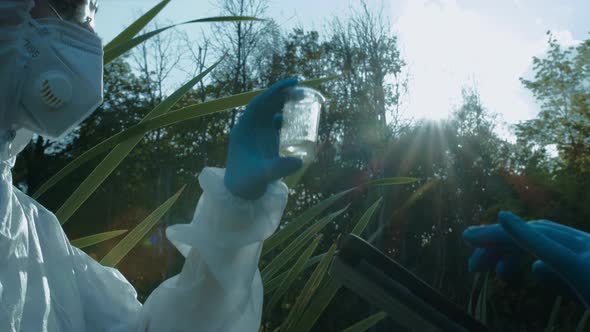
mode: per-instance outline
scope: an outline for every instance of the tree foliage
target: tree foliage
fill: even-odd
[[[520,124],[516,127],[519,137],[530,140],[543,147],[552,144],[556,145],[563,166],[586,171],[590,170],[590,99],[590,41],[588,40],[575,47],[563,47],[549,32],[549,49],[545,57],[533,57],[533,68],[535,74],[533,79],[520,79],[525,87],[531,91],[542,109],[536,118]]]

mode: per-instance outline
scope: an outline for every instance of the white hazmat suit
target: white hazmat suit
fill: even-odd
[[[158,331],[258,331],[261,317],[263,293],[258,264],[263,241],[276,230],[287,201],[288,188],[281,182],[270,183],[265,194],[258,200],[245,200],[231,194],[223,184],[224,169],[205,168],[198,177],[203,191],[191,224],[170,226],[166,232],[167,237],[186,258],[182,271],[176,276],[167,280],[156,289],[143,305],[136,299],[136,291],[118,270],[101,265],[82,251],[71,245],[54,214],[13,186],[11,172],[17,154],[31,137],[31,131],[12,129],[9,115],[19,110],[20,66],[27,66],[20,60],[25,52],[19,36],[20,27],[30,19],[31,0],[1,0],[0,8],[0,148],[0,332],[25,332]]]

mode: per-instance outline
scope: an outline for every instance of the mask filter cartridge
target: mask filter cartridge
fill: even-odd
[[[64,107],[71,100],[72,94],[72,87],[69,81],[65,75],[55,72],[49,72],[41,76],[38,86],[39,90],[39,95],[45,105],[47,105],[49,111],[58,111]]]

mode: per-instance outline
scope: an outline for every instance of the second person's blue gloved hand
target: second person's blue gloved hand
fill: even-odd
[[[226,171],[224,181],[226,187],[235,195],[244,199],[253,200],[260,198],[265,192],[268,184],[296,172],[302,165],[302,160],[294,157],[279,157],[279,132],[282,120],[281,112],[287,97],[288,90],[298,84],[297,79],[288,79],[277,82],[266,91],[252,100],[232,130],[230,136],[229,149],[226,164]]]
[[[585,305],[590,308],[590,234],[581,231],[573,228],[549,221],[540,221],[526,222],[510,212],[500,212],[499,217],[500,224],[471,227],[464,231],[463,236],[465,241],[476,248],[469,261],[469,270],[474,271],[485,271],[493,269],[501,276],[509,276],[516,268],[521,258],[528,252],[538,259],[533,265],[532,270],[541,282],[549,285],[554,289],[568,289],[574,292]]]

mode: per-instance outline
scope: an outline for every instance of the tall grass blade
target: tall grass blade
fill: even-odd
[[[360,236],[368,224],[372,217],[374,213],[384,198],[380,197],[377,201],[370,206],[357,223],[351,233],[355,235]]]
[[[305,332],[310,331],[321,315],[331,302],[341,287],[342,286],[332,278],[327,275],[327,281],[322,286],[307,307],[304,312],[297,326],[296,331]]]
[[[479,295],[478,300],[476,306],[476,313],[475,318],[481,322],[485,325],[487,324],[487,301],[488,297],[487,293],[489,285],[489,277],[490,273],[487,272],[484,279],[482,289]]]
[[[321,239],[321,235],[318,235],[313,241],[311,245],[307,248],[305,250],[301,256],[297,260],[293,266],[289,269],[285,277],[282,281],[278,288],[274,293],[270,301],[266,305],[264,312],[265,316],[273,310],[275,306],[279,301],[287,292],[291,286],[304,270],[305,264],[311,256],[316,249]]]
[[[287,317],[281,326],[281,331],[287,332],[294,331],[300,332],[301,331],[294,326],[299,322],[304,311],[312,297],[315,293],[324,277],[332,260],[336,248],[336,244],[333,244],[328,251],[326,255],[318,265],[306,283],[303,289],[291,309]]]
[[[327,216],[311,226],[307,229],[293,241],[282,251],[266,266],[264,268],[261,273],[264,282],[275,276],[287,263],[300,252],[301,252],[306,243],[315,235],[324,228],[327,224],[347,210],[348,206]]]
[[[578,323],[576,328],[576,332],[583,332],[585,331],[587,326],[588,320],[590,317],[590,310],[585,310],[585,311],[582,317]]]
[[[113,46],[105,50],[104,55],[104,64],[108,64],[131,49],[151,38],[165,31],[178,26],[195,23],[223,22],[244,21],[260,20],[254,17],[240,16],[220,16],[218,17],[212,17],[192,20],[172,25],[154,30],[120,43],[111,45]]]
[[[134,22],[130,26],[125,29],[114,38],[104,47],[105,51],[110,49],[117,45],[132,39],[146,26],[151,22],[170,1],[171,0],[163,0]]]
[[[306,163],[302,168],[295,173],[289,176],[284,179],[284,183],[290,188],[294,188],[300,181],[303,176],[304,175],[311,164],[312,163]]]
[[[392,185],[409,184],[417,181],[418,179],[417,178],[409,177],[391,177],[389,178],[384,178],[370,181],[366,183],[366,185],[373,186],[387,186]]]
[[[264,256],[281,244],[300,230],[312,220],[339,200],[344,196],[352,191],[351,189],[335,194],[308,209],[289,223],[282,229],[271,236],[264,243],[262,252],[262,256]]]
[[[544,331],[547,332],[552,332],[556,331],[557,327],[556,324],[562,301],[562,297],[558,295],[552,307],[552,309],[548,323]]]
[[[127,232],[127,230],[118,230],[116,231],[106,232],[92,235],[74,240],[70,241],[71,245],[80,249],[82,249],[97,244],[104,242],[119,236]]]
[[[491,287],[490,282],[490,275],[492,275],[488,272],[485,279],[484,283],[483,294],[481,305],[481,322],[485,325],[489,324],[488,323],[488,310],[487,306],[489,297],[489,288]]]
[[[115,267],[149,232],[169,210],[179,198],[185,187],[183,187],[174,195],[156,209],[136,227],[103,258],[100,262],[103,265],[111,267]]]
[[[475,309],[474,307],[476,290],[477,290],[479,284],[479,280],[481,276],[481,272],[480,274],[479,272],[475,274],[474,281],[471,289],[469,301],[467,310],[469,315],[474,316],[475,316]]]
[[[279,274],[279,275],[264,283],[264,295],[268,295],[278,288],[278,287],[282,282],[287,275],[288,271],[286,271]],[[313,266],[323,259],[326,253],[322,253],[324,254],[317,255],[308,260],[304,265],[303,269],[305,270]]]

